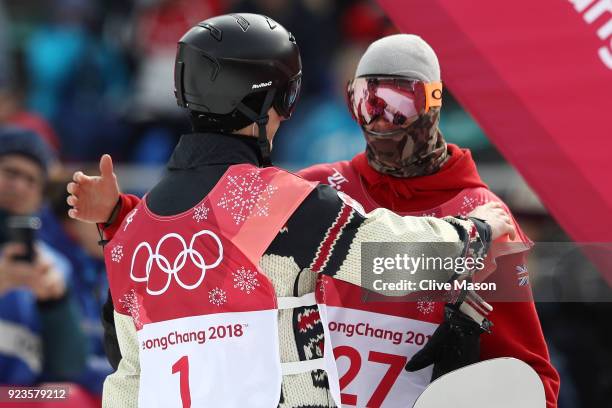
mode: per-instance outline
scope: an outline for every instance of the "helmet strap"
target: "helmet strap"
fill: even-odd
[[[270,89],[267,93],[260,113],[258,114],[250,108],[241,102],[237,105],[237,109],[255,123],[257,124],[259,132],[258,133],[258,144],[262,158],[262,167],[268,167],[272,165],[271,160],[271,147],[267,135],[266,126],[269,120],[268,111],[272,105],[276,89]]]

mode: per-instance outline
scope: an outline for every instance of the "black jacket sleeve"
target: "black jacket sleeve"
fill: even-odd
[[[104,349],[111,366],[116,370],[122,357],[118,342],[115,326],[114,317],[114,308],[110,291],[109,289],[107,300],[102,308],[101,318],[104,331]]]

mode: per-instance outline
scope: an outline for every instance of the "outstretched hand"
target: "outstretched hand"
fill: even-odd
[[[100,171],[100,176],[89,176],[80,171],[75,172],[73,176],[73,181],[67,185],[68,196],[67,203],[72,207],[68,212],[69,217],[86,222],[97,223],[102,223],[108,220],[114,208],[118,201],[120,194],[116,176],[114,173],[112,159],[110,155],[106,154],[101,157],[99,165]]]

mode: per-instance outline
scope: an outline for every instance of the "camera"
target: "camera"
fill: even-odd
[[[41,226],[41,221],[39,217],[35,216],[13,215],[6,212],[0,209],[0,245],[8,243],[18,243],[24,246],[25,252],[21,255],[15,257],[15,260],[31,263],[35,260],[34,244],[37,232]]]

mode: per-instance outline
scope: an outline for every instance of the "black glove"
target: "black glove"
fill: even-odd
[[[449,372],[479,361],[480,347],[480,336],[485,330],[472,319],[460,311],[454,305],[449,304],[445,305],[445,320],[437,329],[425,346],[408,361],[405,369],[410,372],[420,370],[434,363],[431,381]]]

